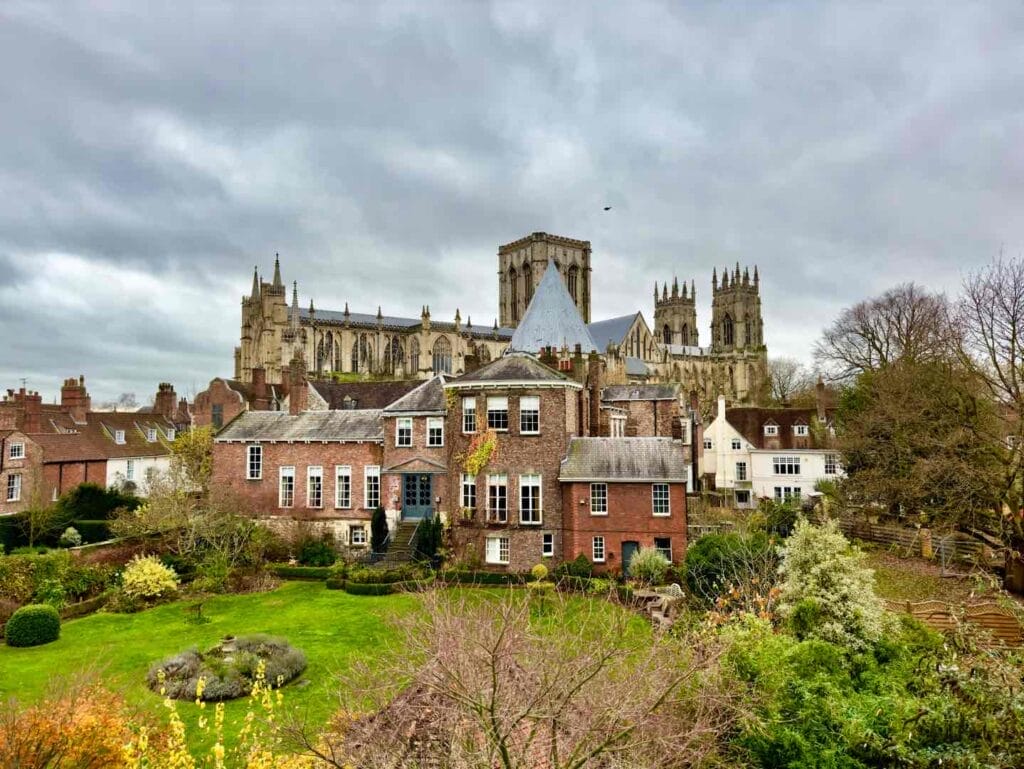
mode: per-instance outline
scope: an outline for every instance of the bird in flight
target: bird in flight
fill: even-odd
[[[602,209],[605,211],[607,211],[611,210],[612,207],[610,206],[606,206]]]

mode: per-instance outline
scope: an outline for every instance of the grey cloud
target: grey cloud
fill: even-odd
[[[268,276],[276,250],[306,303],[410,314],[429,303],[436,318],[460,312],[488,325],[496,312],[496,245],[538,229],[593,241],[595,317],[650,310],[651,284],[675,275],[696,281],[706,339],[711,268],[739,262],[760,265],[769,349],[806,358],[812,339],[842,306],[909,278],[954,292],[963,272],[1005,249],[1021,253],[1024,104],[1024,9],[1012,2],[929,6],[857,3],[546,3],[122,4],[13,3],[0,6],[0,99],[0,285],[40,293],[29,306],[0,293],[0,333],[14,341],[0,360],[0,386],[26,375],[43,391],[82,368],[103,398],[131,389],[144,396],[163,378],[184,387],[230,371],[240,295],[247,290],[254,262]],[[92,282],[129,286],[123,293],[79,287],[101,305],[83,308],[65,295],[66,274],[34,282],[34,270],[57,253],[93,265]],[[141,275],[159,282],[166,297],[151,297]]]

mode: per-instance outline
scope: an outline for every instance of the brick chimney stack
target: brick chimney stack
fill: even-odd
[[[821,376],[819,376],[816,386],[816,401],[817,417],[820,422],[824,423],[826,420],[826,404],[825,406],[826,390],[825,385]]]
[[[91,399],[84,384],[84,374],[77,379],[73,378],[65,379],[61,389],[61,410],[70,415],[76,423],[85,423],[87,414],[91,409]]]
[[[251,410],[262,411],[270,410],[270,406],[271,402],[269,388],[267,384],[265,368],[261,366],[252,369],[252,383],[253,401],[251,405]]]
[[[289,395],[289,413],[294,416],[307,409],[308,403],[308,385],[305,361],[297,352],[290,362],[289,373],[290,390]]]
[[[172,384],[168,383],[159,383],[157,393],[154,402],[154,413],[162,416],[169,421],[174,421],[175,411],[177,407],[177,396]]]
[[[41,424],[42,398],[38,392],[27,391],[23,386],[17,393],[9,391],[15,402],[19,406],[22,413],[21,430],[26,433],[41,433]]]
[[[604,386],[604,364],[597,352],[590,352],[588,359],[587,387],[589,392],[590,426],[589,435],[594,436],[600,436],[600,412],[601,392]]]

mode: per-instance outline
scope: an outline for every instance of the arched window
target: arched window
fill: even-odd
[[[358,335],[354,338],[351,352],[350,363],[351,365],[350,372],[359,372],[359,342]]]
[[[327,353],[326,340],[322,337],[316,345],[316,364],[315,368],[318,373],[324,370],[325,366],[327,363]]]
[[[569,293],[575,303],[579,304],[579,299],[577,291],[579,268],[574,265],[569,268],[567,276],[567,285]]]
[[[373,366],[373,357],[371,344],[366,334],[360,334],[353,345],[351,357],[352,369],[353,372],[368,372],[372,370]]]
[[[333,353],[334,341],[333,333],[328,330],[318,346],[318,371],[323,370],[331,371],[334,367],[332,353]]]
[[[752,337],[752,324],[749,318],[745,322],[745,335],[744,342],[745,346],[751,346],[753,342]]]
[[[663,328],[663,342],[667,345],[672,343],[672,333],[669,325],[665,324]]]
[[[731,316],[727,313],[724,318],[722,323],[723,339],[723,344],[726,346],[732,346],[734,343],[734,325]]]
[[[523,265],[523,276],[524,280],[526,305],[528,305],[532,298],[534,286],[533,281],[532,268],[529,262],[528,262]]]
[[[420,350],[420,346],[417,338],[413,337],[410,341],[409,348],[409,373],[414,376],[418,374],[420,366],[419,362]]]
[[[509,272],[508,279],[509,285],[510,307],[510,316],[513,323],[518,322],[519,317],[518,312],[518,298],[519,294],[518,289],[518,274],[513,266]]]
[[[404,350],[398,337],[392,337],[385,343],[383,361],[384,371],[388,374],[394,374],[397,367],[404,362]]]
[[[433,370],[435,374],[450,374],[452,370],[452,348],[447,338],[442,336],[437,339],[433,347]]]
[[[491,353],[489,347],[482,343],[477,346],[477,352],[479,363],[483,364],[491,361]]]
[[[688,325],[684,324],[682,328],[681,337],[681,341],[682,345],[686,346],[690,345]]]

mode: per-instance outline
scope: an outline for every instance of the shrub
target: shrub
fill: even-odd
[[[863,555],[846,540],[833,520],[818,528],[801,519],[786,544],[780,569],[782,577],[779,612],[789,620],[800,638],[816,638],[853,648],[861,648],[879,638],[882,632],[883,606],[874,591],[873,572],[861,565]]]
[[[386,541],[389,531],[386,514],[383,507],[378,506],[373,513],[371,521],[371,550],[376,553],[380,553],[386,550]]]
[[[60,546],[65,547],[76,547],[82,544],[83,539],[78,530],[71,526],[69,526],[60,537],[59,542]]]
[[[293,566],[281,564],[269,567],[271,572],[276,576],[282,579],[297,580],[320,581],[324,580],[334,575],[337,571],[337,567],[315,566]]]
[[[585,555],[581,553],[572,561],[566,562],[557,567],[556,572],[556,576],[564,576],[588,578],[592,576],[593,572],[593,564]]]
[[[419,579],[431,573],[426,569],[409,564],[404,564],[387,569],[374,569],[363,567],[355,567],[348,570],[346,579],[349,583],[368,584],[387,584]]]
[[[60,581],[56,579],[47,579],[42,582],[35,592],[34,597],[35,601],[53,606],[58,611],[67,604],[67,593],[64,587]]]
[[[93,521],[112,519],[114,511],[121,509],[135,510],[140,506],[141,500],[132,494],[125,493],[115,488],[106,489],[92,483],[83,483],[61,496],[56,505],[61,515],[69,520],[82,519]]]
[[[468,571],[458,570],[443,572],[443,577],[446,581],[461,584],[497,585],[520,584],[525,582],[524,576],[518,574],[502,572]]]
[[[71,523],[79,533],[83,543],[95,543],[111,540],[113,536],[110,530],[108,521],[104,520],[76,519]]]
[[[318,538],[306,537],[298,543],[297,561],[304,566],[311,566],[328,567],[335,563],[337,555],[333,546],[325,537]]]
[[[641,547],[633,556],[629,564],[629,575],[637,579],[642,583],[658,585],[662,583],[670,565],[670,561],[660,552],[656,548]]]
[[[235,640],[235,651],[228,656],[219,645],[202,654],[194,648],[154,664],[147,673],[147,685],[155,691],[164,690],[165,695],[173,699],[212,701],[221,701],[245,696],[253,690],[261,663],[264,668],[264,676],[269,686],[280,686],[298,676],[305,668],[307,663],[305,655],[282,639],[264,635],[242,636]]]
[[[127,565],[122,575],[122,584],[124,592],[129,598],[144,601],[153,601],[162,599],[172,594],[178,589],[179,581],[174,570],[165,565],[155,556],[136,556]]]
[[[60,619],[57,609],[47,604],[30,604],[15,611],[5,625],[5,636],[7,645],[14,647],[28,647],[46,644],[58,640],[60,633]]]
[[[534,581],[540,582],[546,579],[548,575],[548,568],[543,564],[537,564],[531,569],[530,574]]]
[[[353,595],[374,596],[387,595],[397,591],[398,586],[405,583],[359,583],[347,581],[342,584],[342,589],[346,592]]]
[[[745,536],[730,533],[706,535],[700,538],[688,549],[685,557],[686,583],[690,593],[705,603],[711,603],[737,585],[743,586],[756,579],[764,587],[774,579],[778,558],[772,541],[767,535],[760,533]]]
[[[434,559],[443,544],[444,526],[439,516],[435,515],[429,519],[422,521],[417,532],[414,548],[414,555],[417,559],[428,561]]]

